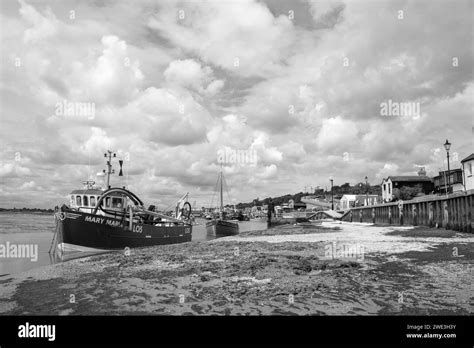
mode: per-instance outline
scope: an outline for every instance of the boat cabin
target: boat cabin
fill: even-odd
[[[99,189],[82,189],[78,190],[75,190],[70,193],[70,204],[71,208],[75,208],[81,211],[87,212],[91,213],[96,206],[98,199],[102,195],[103,191]]]
[[[92,213],[96,206],[100,196],[105,192],[99,189],[92,188],[94,189],[83,189],[75,190],[70,193],[70,206],[80,211],[88,213]],[[103,202],[103,206],[109,210],[120,212],[123,212],[123,210],[127,205],[127,198],[119,194],[115,194],[104,198],[106,199]]]

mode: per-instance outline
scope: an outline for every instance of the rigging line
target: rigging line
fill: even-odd
[[[227,183],[224,176],[222,176],[223,180],[224,188],[225,186],[226,191],[229,201],[230,203],[231,201],[231,200],[229,192]]]
[[[174,201],[163,210],[165,212],[169,210],[167,209],[169,209],[174,205],[176,204],[178,200],[176,200]]]
[[[214,192],[212,197],[211,204],[209,208],[210,209],[212,208],[212,204],[213,204],[214,197],[216,194],[218,190],[219,181],[220,177],[220,175],[219,175],[216,182],[214,189]]]
[[[175,199],[169,206],[168,205],[164,211],[165,211],[165,212],[173,206],[177,204],[176,203],[182,198],[179,198]]]

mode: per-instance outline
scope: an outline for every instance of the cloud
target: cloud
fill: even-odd
[[[211,118],[207,110],[196,101],[191,94],[185,91],[178,91],[169,89],[150,87],[143,92],[134,100],[127,105],[124,109],[122,117],[127,118],[130,129],[139,131],[141,137],[150,141],[173,146],[182,145],[188,145],[205,141],[207,131]]]
[[[179,60],[172,61],[164,72],[165,80],[172,85],[176,85],[189,88],[201,92],[201,93],[206,92],[207,95],[211,96],[218,92],[223,87],[224,83],[222,80],[214,80],[213,71],[209,66],[202,67],[200,63],[191,59]]]
[[[208,2],[204,5],[194,2],[181,2],[171,3],[167,2],[162,5],[159,12],[150,19],[149,26],[173,44],[197,55],[205,62],[210,63],[239,75],[265,75],[278,69],[279,65],[288,53],[292,43],[292,23],[287,17],[282,16],[275,18],[264,4],[247,0],[234,2]]]
[[[28,181],[30,182],[26,182],[21,185],[19,189],[22,190],[27,190],[32,189],[36,187],[36,183],[33,181]]]
[[[50,8],[48,8],[44,11],[44,15],[39,12],[32,6],[27,4],[24,0],[19,0],[21,6],[19,11],[22,18],[32,26],[25,30],[23,37],[23,41],[27,44],[35,43],[43,39],[46,39],[50,37],[55,35],[58,31],[58,22],[55,16],[52,12]]]
[[[454,4],[395,1],[327,1],[269,2],[243,0],[222,3],[186,1],[156,3],[148,2],[82,2],[74,5],[75,19],[70,18],[71,5],[67,2],[53,2],[46,6],[33,2],[5,2],[0,10],[2,50],[0,89],[2,105],[0,163],[0,205],[54,205],[83,180],[103,169],[102,153],[108,149],[129,157],[124,166],[126,176],[112,178],[117,185],[127,185],[148,200],[164,204],[183,192],[194,194],[199,205],[209,203],[219,167],[216,162],[218,149],[256,151],[258,160],[255,166],[226,162],[224,170],[233,196],[239,201],[302,190],[305,184],[326,186],[330,174],[338,182],[360,182],[367,175],[369,180],[390,174],[414,173],[421,164],[432,174],[442,168],[445,156],[442,144],[447,137],[453,144],[452,151],[462,158],[472,152],[472,119],[474,84],[472,40],[472,6],[468,0],[459,0]],[[420,105],[420,117],[381,117],[380,104],[390,99],[396,102],[414,102]],[[94,103],[94,117],[56,114],[56,105],[64,101]],[[24,196],[16,196],[15,189],[32,182],[37,185],[27,203]],[[22,161],[13,161],[17,152],[21,153]],[[43,187],[48,187],[48,193],[36,194]],[[290,18],[288,10],[294,10],[295,18]],[[403,10],[404,18],[399,20],[399,10]]]
[[[262,179],[271,179],[276,178],[277,174],[277,167],[275,164],[271,164],[271,165],[265,167],[263,171],[264,172],[257,173],[257,176]]]
[[[332,154],[335,151],[346,151],[352,148],[359,140],[357,127],[355,122],[343,119],[340,115],[335,117],[327,119],[323,121],[322,126],[317,137],[317,144],[322,151],[330,151]]]
[[[28,176],[32,173],[30,168],[24,167],[16,163],[0,163],[0,177],[4,178],[11,177],[21,177]]]

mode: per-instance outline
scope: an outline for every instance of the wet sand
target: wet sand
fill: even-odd
[[[472,273],[474,236],[445,230],[424,228],[375,226],[359,224],[324,222],[319,224],[285,225],[262,231],[245,232],[238,236],[188,243],[131,250],[131,255],[116,253],[95,256],[44,267],[9,277],[0,278],[0,313],[14,315],[201,315],[467,315],[473,312]],[[350,253],[332,252],[337,249]]]

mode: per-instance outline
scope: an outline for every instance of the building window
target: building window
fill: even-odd
[[[82,203],[81,196],[77,195],[76,198],[76,206],[82,206]]]
[[[468,174],[471,175],[472,175],[472,162],[469,162],[468,165]]]
[[[391,194],[391,186],[392,185],[388,184],[388,193]]]

